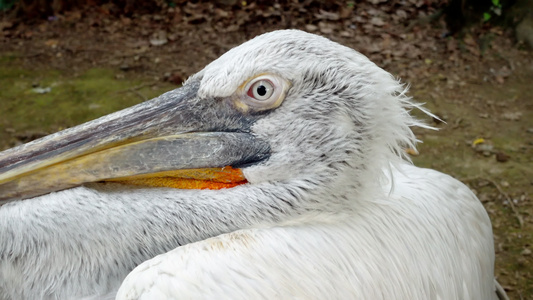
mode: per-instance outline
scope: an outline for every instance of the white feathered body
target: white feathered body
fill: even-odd
[[[183,246],[141,264],[127,277],[116,299],[406,299],[495,299],[493,272],[494,256],[487,253],[493,253],[492,232],[488,216],[477,198],[460,182],[436,171],[403,165],[401,171],[393,170],[394,186],[386,185],[380,195],[372,199],[351,199],[352,205],[337,213],[308,214],[280,225],[240,230]]]
[[[248,132],[255,137],[268,142],[271,152],[268,159],[242,169],[249,183],[224,190],[180,190],[164,188],[132,188],[117,184],[93,184],[4,205],[0,209],[0,299],[67,299],[112,297],[128,273],[138,266],[122,284],[117,299],[380,299],[419,300],[495,299],[493,240],[490,221],[482,205],[465,185],[444,174],[411,166],[405,160],[404,147],[415,147],[416,140],[409,126],[425,126],[410,116],[409,110],[420,107],[405,95],[405,88],[389,74],[358,53],[324,38],[298,31],[288,30],[265,34],[231,50],[189,79],[184,85],[198,88],[194,101],[232,106],[239,101],[240,109],[247,97],[240,88],[251,78],[263,74],[280,77],[291,85],[281,106],[253,114],[245,109],[234,115],[254,120]],[[172,92],[160,97],[174,97]],[[190,122],[210,122],[204,119]]]

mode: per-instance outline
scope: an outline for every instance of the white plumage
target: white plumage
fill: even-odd
[[[395,171],[395,191],[387,197],[368,198],[363,201],[354,200],[353,206],[337,212],[310,214],[273,226],[241,230],[183,246],[141,264],[126,279],[116,299],[194,299],[200,297],[207,299],[466,299],[496,299],[494,288],[492,247],[489,220],[474,195],[451,177],[430,170],[404,166],[401,170],[408,175]],[[380,195],[387,195],[390,187],[386,185]]]
[[[392,76],[355,51],[320,37],[295,30],[287,30],[264,34],[228,52],[186,82],[185,87],[198,87],[192,104],[209,101],[232,108],[250,121],[249,131],[254,137],[268,142],[271,151],[268,159],[241,168],[249,183],[224,190],[180,190],[165,188],[137,188],[111,183],[94,183],[22,201],[11,202],[0,207],[0,299],[35,299],[112,298],[120,284],[116,299],[478,299],[497,299],[494,271],[494,251],[490,220],[482,205],[466,186],[451,177],[432,170],[417,168],[404,161],[403,147],[414,147],[415,139],[409,126],[424,126],[410,116],[408,110],[419,107],[404,94],[405,90]],[[272,107],[259,109],[261,102],[251,104],[242,88],[250,79],[265,73],[289,84],[287,95]],[[223,121],[209,130],[214,131],[234,123]]]

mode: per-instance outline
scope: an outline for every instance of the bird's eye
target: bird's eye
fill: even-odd
[[[238,101],[237,106],[246,111],[249,109],[256,111],[271,109],[278,107],[284,99],[287,92],[290,86],[289,82],[279,76],[271,74],[264,74],[251,79],[244,85],[244,89],[242,95]]]
[[[263,80],[255,81],[249,89],[247,93],[250,97],[257,99],[255,100],[263,101],[268,100],[273,94],[274,90],[274,86],[272,82],[268,80],[265,79],[261,79]]]

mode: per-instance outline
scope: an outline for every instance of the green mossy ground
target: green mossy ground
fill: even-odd
[[[29,70],[19,68],[16,64],[16,59],[9,56],[1,56],[0,63],[0,148],[4,149],[15,145],[26,136],[35,136],[50,133],[82,123],[152,98],[176,87],[175,86],[158,82],[153,84],[146,84],[147,80],[108,69],[94,68],[80,74],[67,74],[53,70]],[[37,89],[47,89],[51,92],[38,93]]]

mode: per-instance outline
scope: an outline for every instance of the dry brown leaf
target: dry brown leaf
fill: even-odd
[[[355,16],[352,20],[357,23],[366,23],[367,21],[367,19],[359,15]]]
[[[353,12],[354,7],[352,6],[341,6],[339,15],[341,19],[345,19],[351,16]]]
[[[215,8],[215,15],[220,18],[226,18],[230,17],[230,12],[227,11],[219,8]]]
[[[3,31],[5,29],[9,29],[13,27],[14,23],[9,21],[0,21],[0,31]]]
[[[448,52],[452,52],[453,53],[457,51],[457,42],[455,38],[450,38],[447,40],[446,47]]]
[[[306,24],[305,27],[306,31],[310,32],[314,32],[318,30],[318,26],[311,24]]]
[[[372,19],[371,17],[370,23],[376,26],[381,26],[385,25],[385,23],[381,18],[377,17],[373,17]]]
[[[518,121],[520,120],[522,116],[522,112],[507,112],[502,115],[502,116],[504,119],[512,121]]]
[[[340,19],[340,15],[338,13],[334,12],[330,12],[320,9],[319,13],[315,14],[315,17],[318,19],[334,21],[336,21]]]
[[[475,41],[471,35],[466,35],[463,40],[464,43],[466,48],[469,52],[477,57],[481,56],[480,55],[480,51],[479,46],[476,41]]]
[[[57,39],[49,39],[44,42],[45,45],[52,48],[56,48],[59,43],[59,40]]]
[[[169,42],[168,41],[168,40],[166,31],[162,30],[161,30],[153,33],[149,41],[152,46],[161,46]]]
[[[395,14],[399,17],[403,19],[406,19],[407,18],[407,14],[404,10],[400,9],[396,10]]]
[[[342,37],[352,37],[354,36],[352,32],[350,31],[348,31],[344,30],[339,33]]]
[[[324,22],[319,22],[318,25],[320,32],[324,34],[329,34],[333,33],[334,29],[332,25],[328,23]]]

